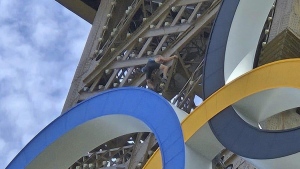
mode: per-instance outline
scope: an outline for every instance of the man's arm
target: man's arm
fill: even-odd
[[[165,58],[161,56],[160,59],[161,61],[166,62],[170,61],[174,59],[177,59],[179,57],[176,55],[172,55],[172,56]]]

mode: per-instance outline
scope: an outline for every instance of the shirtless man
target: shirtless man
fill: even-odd
[[[152,72],[157,69],[159,69],[163,71],[163,82],[166,82],[167,80],[167,73],[169,68],[170,67],[163,64],[164,63],[168,62],[174,59],[177,59],[178,57],[177,55],[173,55],[169,57],[166,58],[160,55],[156,55],[154,58],[150,58],[145,66],[141,69],[143,73],[146,73],[146,79],[147,85],[150,89],[154,90],[154,86],[151,79]]]

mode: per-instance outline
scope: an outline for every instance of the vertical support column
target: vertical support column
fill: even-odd
[[[270,41],[273,39],[280,33],[284,30],[288,28],[290,29],[299,36],[300,36],[300,4],[299,0],[277,0],[275,8],[275,14],[274,12],[273,22],[271,27],[269,39],[268,41]]]
[[[105,20],[105,19],[107,15],[110,10],[110,6],[111,6],[110,0],[102,0],[96,15],[90,32],[86,43],[80,60],[78,65],[72,82],[71,87],[67,96],[67,98],[63,108],[62,112],[65,112],[68,108],[72,107],[72,106],[79,96],[78,92],[82,87],[82,78],[85,72],[89,70],[89,65],[91,65],[91,62],[90,55],[92,55],[94,50],[96,49],[96,45],[95,41],[97,40],[99,32],[101,33],[104,25],[106,23],[102,21]]]

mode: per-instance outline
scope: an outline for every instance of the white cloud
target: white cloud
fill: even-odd
[[[86,40],[91,26],[82,19],[65,8],[55,1],[37,1],[29,0],[25,1],[9,0],[2,0],[0,3],[0,65],[0,112],[1,116],[0,121],[0,162],[0,168],[5,168],[7,165],[26,144],[40,131],[53,120],[60,115],[68,91]]]
[[[15,8],[18,4],[18,1],[16,0],[2,0],[0,3],[0,12],[1,10],[0,20],[2,20],[4,18],[8,18],[17,13],[17,9],[16,11]]]
[[[5,146],[6,146],[6,144],[4,140],[2,139],[0,139],[0,151],[3,151]]]

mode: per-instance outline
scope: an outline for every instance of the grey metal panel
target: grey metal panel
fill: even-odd
[[[92,8],[97,11],[99,6],[101,2],[101,0],[80,0]]]
[[[96,13],[97,10],[94,9],[90,6],[84,3],[83,1],[79,0],[55,0],[59,3],[82,18],[88,22],[92,24],[95,17]]]

